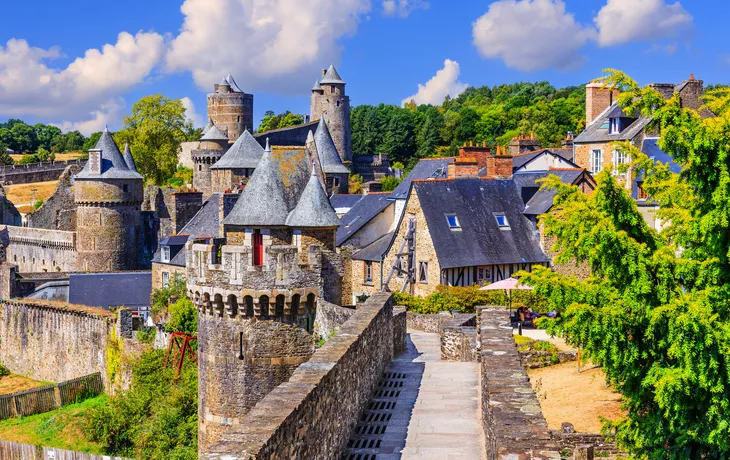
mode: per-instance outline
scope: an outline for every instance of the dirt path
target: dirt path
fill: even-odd
[[[590,365],[583,365],[579,374],[575,361],[539,369],[528,370],[532,385],[536,392],[543,412],[550,429],[560,429],[563,422],[573,423],[576,431],[598,433],[602,426],[600,417],[611,419],[620,418],[624,412],[620,409],[621,395],[606,386],[604,374],[601,370]]]
[[[0,395],[4,395],[26,390],[47,385],[49,383],[36,381],[19,375],[11,374],[11,375],[0,378]]]

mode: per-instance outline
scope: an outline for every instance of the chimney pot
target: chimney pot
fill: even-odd
[[[695,81],[695,77],[694,77],[693,73],[691,73],[689,79],[691,81]]]

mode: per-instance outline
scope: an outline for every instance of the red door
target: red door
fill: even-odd
[[[263,239],[260,230],[255,230],[253,236],[253,266],[259,266],[263,265]]]

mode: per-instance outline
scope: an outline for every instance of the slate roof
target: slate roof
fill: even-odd
[[[536,151],[528,153],[513,156],[513,172],[525,166],[543,154],[547,154],[559,157],[576,167],[572,160],[573,149],[541,149]],[[485,169],[485,168],[480,169],[480,176]]]
[[[644,116],[640,116],[618,134],[609,134],[609,130],[602,126],[609,121],[613,113],[617,113],[624,114],[623,109],[619,107],[617,102],[615,102],[602,113],[580,134],[574,139],[574,143],[608,142],[629,140],[633,138],[642,131],[651,120],[650,118]]]
[[[378,262],[382,261],[390,246],[395,236],[395,232],[389,232],[379,238],[364,248],[358,251],[352,255],[352,259],[357,260],[373,261]]]
[[[247,129],[228,150],[210,169],[237,169],[241,168],[252,169],[256,168],[263,155],[264,150]]]
[[[69,297],[68,302],[74,304],[105,308],[123,306],[132,307],[149,306],[152,287],[152,279],[151,272],[128,272],[122,273],[76,274],[71,274],[69,278]]]
[[[316,80],[314,85],[312,89],[312,91],[322,91],[323,89],[320,84],[319,80]]]
[[[184,245],[189,239],[193,239],[200,236],[219,236],[219,203],[222,198],[220,193],[214,193],[206,201],[201,208],[181,230],[179,235],[174,235],[162,240],[158,246],[168,245],[171,246],[170,262],[165,264],[185,267],[185,254],[184,247],[179,249],[180,244]],[[152,261],[155,263],[161,263],[161,249],[158,248]]]
[[[321,166],[325,174],[349,174],[349,170],[342,162],[338,153],[324,117],[320,119],[314,137],[315,143],[319,157]]]
[[[229,86],[230,88],[230,84],[225,76],[224,76],[221,81],[220,80],[219,86]]]
[[[255,226],[284,226],[290,212],[295,208],[301,194],[309,180],[310,170],[309,158],[306,149],[285,148],[272,150],[268,144],[262,158],[230,213],[224,220],[224,225]]]
[[[679,174],[681,171],[681,166],[675,162],[672,157],[661,149],[658,144],[659,138],[645,138],[642,143],[641,150],[644,154],[658,162],[665,164],[669,164],[669,169],[673,172]],[[640,171],[634,179],[634,182],[632,186],[632,197],[637,200],[638,197],[638,183],[643,181],[643,175]]]
[[[201,137],[207,133],[214,125],[212,118],[208,118],[208,120],[201,133]]]
[[[310,122],[299,125],[276,129],[254,134],[254,138],[258,141],[260,145],[265,146],[267,138],[272,146],[306,146],[307,138],[310,132],[318,123],[318,121],[310,121]]]
[[[142,176],[135,170],[130,170],[123,156],[108,130],[107,131],[106,127],[94,149],[101,149],[101,175],[92,174],[90,170],[90,162],[87,162],[83,169],[75,178],[78,179],[142,179]]]
[[[25,298],[41,300],[52,301],[68,302],[69,292],[69,280],[62,280],[60,281],[55,281],[44,283],[38,287],[29,295]]]
[[[336,245],[339,246],[343,244],[366,224],[376,216],[387,208],[394,201],[386,194],[371,194],[362,197],[347,213],[340,218],[341,225],[336,234]]]
[[[137,171],[136,167],[129,145],[128,141],[125,145],[125,150],[124,148],[123,156],[125,163],[129,169],[133,171]]]
[[[243,93],[243,91],[238,86],[235,81],[231,74],[230,73],[226,76],[226,80],[233,91]]]
[[[220,129],[214,124],[211,128],[207,130],[200,140],[213,141],[228,140],[228,137],[220,131]]]
[[[286,225],[293,227],[340,227],[340,221],[331,205],[313,166],[312,173],[306,186],[300,197],[296,206],[291,212],[286,220]]]
[[[345,84],[345,82],[338,73],[334,66],[330,65],[322,79],[320,80],[320,84]]]
[[[420,160],[416,165],[401,182],[391,194],[390,197],[396,199],[403,199],[407,198],[413,180],[433,179],[444,178],[448,177],[448,164],[454,162],[454,158],[440,158],[430,159],[426,158]]]
[[[330,202],[333,207],[337,212],[337,210],[348,209],[345,212],[349,211],[353,206],[366,196],[361,194],[336,194],[330,197]]]
[[[440,181],[420,181],[413,184],[413,192],[417,194],[421,205],[441,268],[452,268],[499,264],[549,262],[548,258],[541,250],[537,233],[528,218],[522,214],[523,204],[518,186],[514,181],[471,179]],[[500,229],[493,213],[504,213],[510,225],[510,230]],[[455,231],[450,229],[446,218],[446,214],[455,214],[460,222],[461,230]]]
[[[580,177],[584,173],[584,169],[555,169],[547,171],[519,172],[513,175],[513,180],[520,189],[522,199],[525,203],[523,214],[530,216],[536,216],[545,213],[552,207],[555,194],[555,190],[540,190],[541,184],[536,181],[551,175],[555,175],[559,177],[561,181],[567,184],[574,184]]]

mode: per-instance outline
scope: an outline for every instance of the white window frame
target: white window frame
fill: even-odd
[[[163,271],[162,274],[162,287],[164,288],[168,288],[170,284],[170,281],[169,272]]]
[[[365,264],[364,269],[364,284],[372,284],[373,280],[372,267],[372,261],[365,261],[364,264]]]
[[[507,216],[503,213],[495,213],[493,214],[498,225],[500,229],[510,229],[510,225]],[[500,225],[500,218],[504,218],[504,223]]]
[[[455,214],[447,214],[445,215],[447,222],[447,224],[452,231],[459,230],[461,230],[461,226],[460,221],[457,215]],[[455,225],[452,225],[451,221],[449,220],[452,218],[454,219]]]
[[[626,177],[626,172],[619,173],[618,166],[622,164],[630,163],[631,159],[630,155],[624,152],[619,149],[613,151],[613,174],[616,176],[620,175],[622,177]]]
[[[592,149],[591,151],[590,166],[591,172],[595,174],[601,172],[603,165],[603,149]]]
[[[419,283],[424,284],[428,284],[428,261],[419,261],[419,275],[418,273],[419,279]]]
[[[609,134],[620,134],[620,118],[616,117],[611,119],[610,120]]]
[[[171,262],[170,261],[170,256],[171,252],[169,246],[162,246],[161,251],[161,261],[167,263]]]

